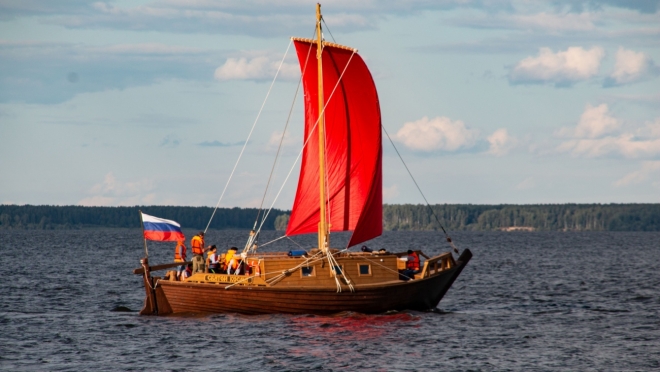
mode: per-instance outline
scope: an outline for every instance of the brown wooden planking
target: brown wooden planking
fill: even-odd
[[[212,285],[186,285],[186,283],[167,283],[161,285],[174,312],[219,312],[262,313],[316,313],[325,314],[348,310],[367,313],[380,312],[392,309],[414,308],[423,309],[437,305],[436,299],[438,291],[428,291],[451,275],[449,269],[445,274],[408,284],[392,285],[386,287],[367,289],[359,289],[354,293],[350,293],[347,289],[340,293],[324,290],[300,290],[257,288],[249,289],[249,287],[225,290]],[[420,291],[427,292],[430,298],[418,301]]]
[[[456,266],[423,279],[407,282],[392,280],[391,275],[378,282],[366,284],[356,280],[370,277],[351,277],[356,289],[356,293],[351,293],[346,285],[342,285],[343,293],[336,293],[336,286],[328,271],[328,279],[332,280],[330,285],[319,286],[289,287],[278,284],[270,287],[244,286],[234,286],[227,290],[225,284],[190,283],[164,281],[157,284],[155,293],[159,312],[151,311],[151,301],[147,300],[141,314],[155,314],[164,315],[171,312],[177,313],[184,312],[236,312],[248,314],[279,313],[310,313],[325,314],[343,311],[354,311],[366,313],[375,313],[391,310],[413,309],[424,310],[436,306],[471,257],[469,250],[465,250],[459,259]],[[362,262],[361,257],[345,257],[339,260],[347,274],[351,274],[350,266],[354,266],[357,274],[357,263]],[[287,265],[287,269],[299,263],[301,259],[284,258],[280,259],[272,257],[267,260],[279,261]],[[396,264],[395,258],[385,256],[383,264]],[[372,265],[372,270],[390,271],[376,265]],[[313,278],[312,283],[321,284]]]
[[[369,257],[370,261],[365,260],[362,256],[350,256],[337,258],[338,264],[342,265],[347,277],[354,283],[370,283],[398,279],[398,273],[396,267],[397,256],[383,256]],[[330,273],[330,267],[325,263],[318,262],[308,266],[314,266],[317,274],[313,277],[301,277],[299,268],[292,271],[289,276],[277,284],[281,286],[289,286],[306,285],[311,281],[324,286],[335,286],[335,281],[333,277]],[[269,260],[265,266],[265,272],[270,274],[269,277],[274,276],[286,270],[290,270],[304,262],[304,259],[283,258],[285,259],[275,259]],[[359,276],[358,264],[365,264],[370,265],[372,274],[368,276]],[[384,261],[382,263],[374,260],[376,259]]]

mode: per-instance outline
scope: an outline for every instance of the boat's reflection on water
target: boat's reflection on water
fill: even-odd
[[[421,316],[406,312],[399,312],[388,314],[370,315],[349,312],[326,316],[307,315],[293,316],[289,319],[289,329],[295,330],[295,338],[304,342],[289,342],[281,350],[286,357],[281,356],[274,356],[272,361],[274,365],[280,366],[285,370],[295,370],[301,364],[309,364],[310,369],[336,368],[341,369],[354,367],[369,370],[393,370],[380,368],[383,358],[390,358],[389,354],[402,354],[416,352],[406,346],[406,335],[410,334],[405,331],[411,328],[420,328],[422,323]],[[393,351],[390,344],[401,344],[401,350]],[[401,370],[396,362],[389,366],[395,370]]]
[[[403,327],[419,327],[420,317],[410,313],[404,312],[398,312],[387,314],[371,315],[349,312],[344,312],[329,316],[315,316],[311,315],[297,316],[291,318],[290,322],[298,331],[303,336],[309,337],[309,339],[330,338],[340,338],[345,341],[363,341],[381,338]]]

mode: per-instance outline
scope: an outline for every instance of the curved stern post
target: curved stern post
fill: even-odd
[[[144,270],[143,277],[143,281],[145,289],[146,295],[144,304],[143,309],[138,313],[141,315],[158,315],[158,311],[156,299],[156,295],[154,287],[154,281],[150,273],[150,269],[148,259],[147,256],[139,261]]]

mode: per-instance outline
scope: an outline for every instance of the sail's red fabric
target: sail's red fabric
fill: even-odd
[[[354,231],[347,246],[352,246],[381,235],[382,231],[382,170],[381,119],[379,101],[374,81],[362,58],[351,50],[326,45],[323,50],[323,83],[325,106],[325,135],[327,186],[327,210],[331,231]],[[316,45],[310,42],[295,40],[295,45],[303,76],[305,103],[305,138],[309,140],[304,150],[298,187],[286,234],[288,236],[317,232],[320,219],[319,182],[318,130],[316,126],[319,112]]]

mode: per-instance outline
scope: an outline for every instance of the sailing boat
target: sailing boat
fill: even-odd
[[[328,314],[349,311],[364,313],[380,313],[392,310],[425,310],[434,309],[471,258],[471,252],[466,248],[456,260],[451,250],[431,258],[418,251],[426,260],[417,274],[404,274],[406,251],[398,253],[358,252],[330,248],[330,232],[353,231],[347,248],[382,235],[382,143],[380,107],[375,84],[366,65],[356,49],[324,41],[322,37],[320,4],[316,5],[316,39],[292,38],[301,67],[305,101],[305,142],[297,191],[286,232],[287,236],[318,233],[318,246],[303,252],[257,252],[249,239],[241,259],[253,268],[249,274],[237,275],[197,273],[183,281],[152,276],[151,271],[170,268],[182,263],[149,266],[148,258],[142,259],[142,267],[133,271],[143,276],[146,294],[145,304],[140,315],[161,315],[190,312],[234,312],[247,314],[290,313]]]

